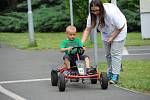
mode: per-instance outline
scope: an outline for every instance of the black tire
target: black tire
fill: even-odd
[[[107,73],[106,72],[102,72],[100,76],[100,84],[102,89],[107,89],[108,87],[108,82]]]
[[[79,82],[79,78],[78,79],[77,77],[76,82]]]
[[[52,86],[57,86],[58,82],[58,72],[56,70],[52,70],[51,73],[51,82]]]
[[[97,84],[97,78],[91,78],[91,84]],[[97,72],[96,68],[94,68],[92,67],[91,73],[94,74],[98,73]]]
[[[97,84],[97,79],[96,78],[94,79],[91,78],[91,84]]]
[[[63,92],[64,91],[65,91],[66,84],[65,80],[65,76],[61,73],[60,72],[58,79],[58,85],[59,91]]]

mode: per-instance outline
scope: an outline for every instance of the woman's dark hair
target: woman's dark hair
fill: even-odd
[[[90,8],[91,21],[92,27],[95,27],[96,25],[97,16],[95,14],[91,13],[92,12],[91,7],[96,6],[98,6],[100,10],[99,19],[99,23],[98,24],[102,27],[106,26],[105,25],[104,16],[105,18],[105,12],[103,4],[100,0],[92,0],[90,4]]]

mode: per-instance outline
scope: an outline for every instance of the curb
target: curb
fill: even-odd
[[[119,86],[120,85],[112,85],[114,86],[121,89],[135,93],[146,95],[150,96],[150,93],[145,93],[134,90],[133,90]]]

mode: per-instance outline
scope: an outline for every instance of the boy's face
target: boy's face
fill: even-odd
[[[68,39],[70,40],[74,40],[74,39],[76,36],[76,32],[74,32],[68,31],[67,34]]]

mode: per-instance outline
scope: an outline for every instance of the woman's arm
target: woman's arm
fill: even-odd
[[[125,24],[124,25],[122,28],[118,29],[116,28],[115,30],[110,36],[107,41],[108,43],[112,43],[112,42],[118,35],[122,30],[124,28]]]
[[[83,33],[81,41],[82,42],[84,43],[85,42],[87,38],[89,33],[91,32],[92,28],[88,27],[87,26]]]

